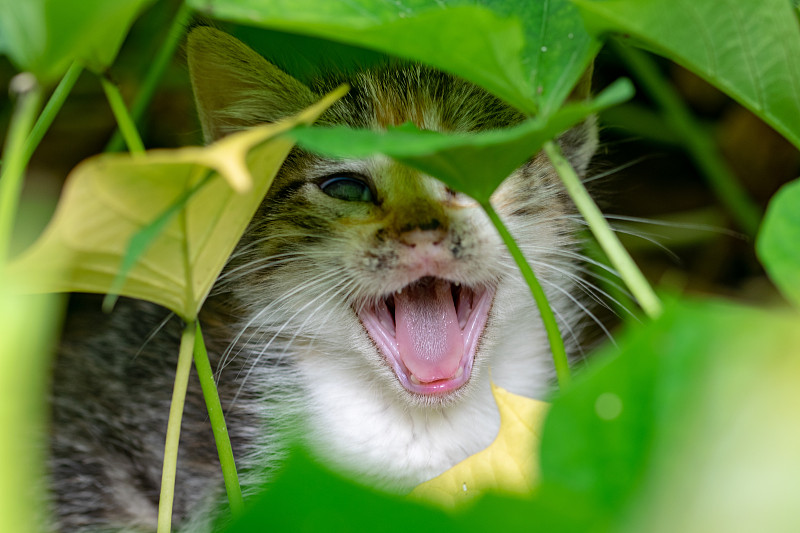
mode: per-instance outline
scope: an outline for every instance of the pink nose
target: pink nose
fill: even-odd
[[[415,247],[419,245],[438,245],[445,239],[445,234],[441,229],[431,230],[423,230],[418,228],[413,230],[405,232],[400,236],[400,241],[410,247]]]

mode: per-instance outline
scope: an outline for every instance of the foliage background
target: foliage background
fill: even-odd
[[[638,237],[622,236],[626,245],[652,281],[663,280],[681,290],[703,294],[722,294],[752,302],[771,302],[777,298],[754,255],[752,240],[743,236],[723,211],[701,175],[644,91],[638,88],[635,100],[606,112],[600,117],[602,145],[594,164],[594,174],[608,174],[591,185],[606,214],[669,221],[686,226],[664,226],[617,221],[614,225],[650,236],[659,244]],[[798,175],[800,156],[794,147],[747,110],[687,70],[659,58],[658,68],[672,82],[697,119],[713,136],[726,162],[762,210],[778,188]],[[25,188],[26,205],[21,211],[21,239],[14,248],[19,251],[40,232],[53,209],[65,177],[78,162],[102,151],[117,125],[95,76],[84,73],[31,161]],[[146,147],[176,147],[202,143],[183,55],[179,52],[167,71],[140,126]],[[178,6],[175,1],[156,2],[135,22],[110,73],[129,103],[134,97]],[[604,49],[595,64],[594,86],[601,88],[622,75],[631,75],[613,50]],[[0,133],[5,134],[11,110],[7,92],[0,93]],[[4,56],[0,60],[0,82],[5,88],[15,71]],[[252,38],[253,29],[227,27],[244,38]]]

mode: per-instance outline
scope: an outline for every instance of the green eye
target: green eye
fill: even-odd
[[[354,177],[337,176],[323,181],[320,185],[321,190],[327,195],[337,199],[345,201],[366,202],[374,202],[374,198],[372,192],[367,184],[363,181]]]

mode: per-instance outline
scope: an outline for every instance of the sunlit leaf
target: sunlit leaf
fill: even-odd
[[[532,494],[538,480],[538,446],[541,435],[541,425],[547,410],[547,403],[512,394],[501,388],[493,386],[493,393],[501,416],[501,426],[495,441],[487,448],[470,457],[439,476],[420,485],[413,490],[410,496],[428,501],[434,501],[451,508],[489,492],[526,495]]]
[[[316,0],[278,0],[267,2],[256,0],[189,0],[192,7],[215,17],[267,28],[319,37],[377,50],[432,65],[465,78],[483,87],[525,112],[535,113],[541,101],[542,111],[552,112],[565,97],[597,49],[584,29],[577,13],[567,0],[553,0],[549,2],[452,0],[354,0],[347,2],[320,2]]]
[[[299,128],[291,133],[304,148],[334,157],[363,157],[381,153],[421,170],[440,179],[454,189],[465,193],[480,201],[485,201],[511,172],[540,149],[544,143],[594,113],[625,100],[632,95],[632,87],[628,80],[619,80],[599,95],[595,100],[569,104],[551,116],[532,119],[512,128],[468,135],[448,134],[419,130],[408,124],[382,132],[349,129],[342,127],[318,128]]]
[[[47,84],[59,78],[75,59],[93,71],[101,72],[111,65],[131,25],[139,13],[155,0],[82,0],[78,2],[59,0],[0,0],[0,32],[3,36],[4,50],[19,69],[34,73],[41,82]]]
[[[139,157],[122,154],[103,155],[83,162],[71,174],[54,218],[41,238],[20,258],[10,265],[6,274],[28,289],[35,291],[61,291],[108,292],[133,235],[161,215],[213,168],[229,181],[217,175],[191,197],[147,248],[131,270],[121,294],[161,304],[187,319],[194,317],[229,255],[256,209],[293,143],[280,135],[299,123],[310,123],[346,90],[339,89],[292,119],[232,135],[209,147],[154,151]],[[243,189],[251,187],[248,193],[236,193],[231,184]]]
[[[12,291],[0,281],[0,423],[4,429],[0,436],[0,495],[0,530],[24,533],[32,533],[45,530],[47,515],[41,511],[46,504],[42,484],[38,482],[44,475],[46,422],[47,418],[47,391],[50,363],[50,345],[56,333],[59,313],[58,297],[21,295]]]
[[[760,258],[770,277],[788,299],[800,307],[800,180],[796,180],[782,188],[773,198],[764,219],[757,241],[757,250]]]
[[[722,301],[671,303],[657,321],[633,329],[619,340],[619,349],[609,349],[562,395],[554,400],[544,426],[541,448],[542,485],[538,497],[548,497],[549,493],[579,500],[593,514],[587,522],[612,525],[605,530],[618,532],[634,510],[642,507],[643,487],[656,488],[669,470],[685,484],[680,487],[686,494],[648,490],[649,503],[663,511],[660,518],[683,516],[691,499],[705,497],[706,506],[699,506],[690,526],[669,528],[670,520],[658,531],[730,531],[725,527],[713,527],[703,518],[752,512],[766,520],[764,509],[770,508],[777,517],[786,515],[783,487],[792,486],[796,494],[800,456],[794,455],[783,474],[773,463],[769,475],[757,476],[762,483],[748,488],[745,475],[736,487],[753,497],[735,500],[729,476],[703,476],[703,484],[694,485],[698,469],[707,468],[706,459],[734,472],[757,471],[760,467],[753,449],[766,456],[782,446],[768,438],[752,440],[742,455],[732,454],[726,436],[769,428],[769,434],[782,435],[782,425],[796,425],[778,403],[772,403],[776,416],[763,409],[758,415],[764,424],[750,426],[754,418],[743,412],[755,397],[754,391],[771,385],[775,368],[795,368],[800,355],[800,314],[754,309]],[[634,531],[654,531],[652,517],[642,517],[649,526],[628,529]],[[723,508],[717,508],[716,493],[726,495]],[[723,462],[712,456],[725,450]],[[787,398],[788,404],[795,405],[798,399]],[[763,531],[782,530],[764,526]],[[763,506],[768,497],[774,501]]]
[[[688,68],[729,94],[761,117],[800,148],[800,26],[788,0],[680,0],[573,0],[583,13],[587,25],[594,33],[613,32],[631,36],[655,51]]]

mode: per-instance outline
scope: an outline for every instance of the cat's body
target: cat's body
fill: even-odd
[[[478,205],[429,177],[382,158],[337,162],[297,151],[290,156],[220,279],[201,317],[236,455],[247,486],[267,476],[291,429],[296,430],[317,455],[375,485],[402,492],[440,473],[491,443],[500,422],[490,390],[490,380],[515,393],[542,398],[552,385],[553,363],[534,301],[496,231]],[[145,342],[168,313],[151,305],[127,300],[108,318],[74,316],[69,323],[55,374],[53,478],[58,520],[63,531],[123,525],[154,529],[165,431],[180,329],[175,318]],[[401,64],[377,67],[350,78],[351,92],[322,117],[321,122],[378,129],[411,121],[421,128],[446,131],[474,131],[516,124],[523,117],[480,89],[430,68]],[[337,75],[306,88],[221,32],[201,27],[190,36],[189,60],[204,131],[209,140],[246,125],[277,120],[299,110],[342,81]],[[540,275],[568,341],[573,342],[581,312],[575,295],[577,245],[572,210],[553,171],[540,154],[516,172],[494,193],[493,204]],[[176,519],[185,519],[195,505],[215,496],[221,477],[199,384],[192,377],[184,419],[177,485]],[[584,125],[559,139],[575,167],[584,171],[595,146],[593,127]]]

